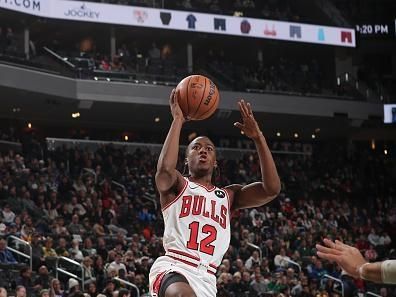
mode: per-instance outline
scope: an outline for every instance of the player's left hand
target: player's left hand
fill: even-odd
[[[257,122],[254,117],[251,106],[251,104],[246,102],[242,99],[238,103],[242,118],[242,123],[238,122],[233,123],[235,127],[237,127],[243,131],[246,136],[254,140],[261,136],[262,134]]]

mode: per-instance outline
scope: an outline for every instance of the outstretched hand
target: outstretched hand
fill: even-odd
[[[171,111],[174,120],[175,119],[180,119],[184,123],[186,120],[180,107],[178,101],[178,95],[175,89],[173,89],[170,95],[170,99],[169,99]]]
[[[357,248],[347,245],[337,240],[334,242],[328,239],[323,239],[325,246],[319,244],[315,245],[318,251],[317,254],[320,258],[335,262],[347,273],[351,276],[355,278],[359,278],[358,268],[367,262]]]
[[[238,102],[238,103],[242,118],[242,123],[238,122],[233,123],[235,127],[237,127],[243,131],[246,136],[254,140],[258,138],[262,133],[259,127],[257,122],[254,117],[250,103],[246,103],[243,99]]]

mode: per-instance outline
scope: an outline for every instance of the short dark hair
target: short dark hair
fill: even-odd
[[[130,295],[130,291],[127,289],[123,288],[119,290],[118,297],[121,297],[128,296],[129,293]]]

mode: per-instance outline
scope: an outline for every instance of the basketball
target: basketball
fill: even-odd
[[[191,120],[204,120],[211,116],[217,109],[219,102],[219,93],[216,85],[207,77],[200,75],[191,75],[180,81],[176,88],[176,94],[179,104],[186,119]]]

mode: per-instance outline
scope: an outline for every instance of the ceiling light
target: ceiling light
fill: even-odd
[[[125,135],[124,138],[125,141],[128,141],[129,139],[128,135]]]
[[[294,138],[298,138],[299,137],[298,133],[294,133]]]
[[[32,124],[29,122],[27,126],[28,126],[29,130],[30,129],[32,128]]]
[[[315,134],[312,134],[312,139],[315,139],[316,138]]]
[[[72,118],[79,118],[80,117],[80,113],[78,112],[74,113],[71,114]]]
[[[388,155],[388,150],[386,149],[384,149],[384,154],[387,155]]]
[[[279,133],[278,131],[276,134],[277,137],[280,137],[281,135],[280,131]]]
[[[158,117],[157,116],[154,120],[156,123],[160,122],[160,118]]]

